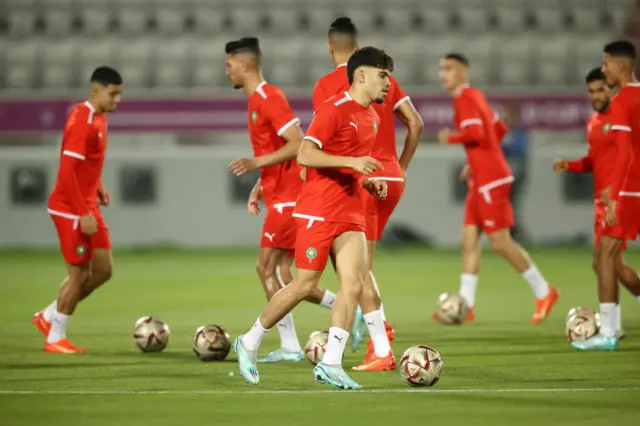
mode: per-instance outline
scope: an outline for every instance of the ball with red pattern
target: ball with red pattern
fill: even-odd
[[[304,348],[305,354],[307,358],[313,365],[317,365],[323,358],[328,340],[329,335],[328,331],[316,331],[311,334],[307,343]]]
[[[229,352],[231,345],[229,335],[221,326],[213,324],[199,327],[194,334],[192,346],[193,351],[200,360],[205,361],[220,361],[225,359]]]
[[[434,348],[427,346],[422,345],[418,346],[414,346],[406,350],[402,356],[399,363],[398,370],[403,379],[409,384],[413,386],[433,386],[438,382],[443,372],[443,362],[440,354]]]
[[[569,342],[579,342],[587,340],[597,334],[598,330],[598,324],[595,315],[578,315],[570,318],[566,323],[565,334]]]
[[[438,299],[436,310],[436,315],[439,322],[446,325],[457,325],[461,324],[466,320],[469,310],[469,308],[463,298],[456,293],[443,293]]]
[[[136,321],[133,334],[134,341],[141,351],[146,352],[160,352],[165,349],[169,342],[170,332],[168,325],[158,318],[151,316],[145,316]]]

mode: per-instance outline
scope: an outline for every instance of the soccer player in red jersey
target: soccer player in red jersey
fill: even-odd
[[[260,169],[260,177],[251,194],[248,203],[249,213],[257,216],[259,212],[259,200],[263,199],[267,208],[263,226],[257,265],[257,272],[262,283],[268,300],[281,288],[277,275],[277,267],[285,258],[286,252],[294,250],[295,238],[295,222],[291,215],[301,188],[300,169],[295,160],[303,135],[299,125],[300,121],[294,114],[283,92],[277,87],[266,82],[263,78],[260,65],[261,55],[258,38],[244,38],[226,44],[226,72],[235,88],[240,89],[248,96],[248,128],[255,158],[241,158],[230,163],[229,170],[238,176]],[[281,347],[264,358],[260,362],[299,361],[304,357],[296,334],[293,316],[289,313],[277,323],[281,339]],[[310,301],[331,309],[336,295],[316,287],[309,297]]]
[[[382,163],[383,169],[371,174],[370,179],[388,182],[388,196],[382,200],[364,193],[367,208],[366,233],[369,257],[369,272],[366,279],[378,290],[373,270],[373,264],[375,252],[375,243],[379,240],[390,217],[404,192],[405,174],[418,145],[423,127],[422,119],[413,106],[410,99],[391,75],[390,88],[383,103],[372,105],[380,117],[380,124],[373,150],[371,155]],[[335,20],[331,25],[328,32],[328,50],[336,68],[318,81],[314,87],[313,96],[314,112],[329,97],[347,90],[350,86],[346,70],[346,62],[358,46],[357,37],[357,28],[349,18],[342,17]],[[387,367],[378,360],[389,351],[385,346],[376,348],[374,342],[370,340],[363,364],[353,368],[359,371],[378,371]],[[359,306],[351,333],[353,351],[357,350],[363,340],[366,321]],[[399,161],[396,150],[395,122],[397,116],[407,128],[404,149]],[[381,300],[379,300],[380,308],[387,329],[388,339],[392,342],[396,334],[387,322]]]
[[[361,192],[363,188],[381,198],[386,197],[386,182],[365,179],[381,165],[378,161],[369,156],[375,142],[379,119],[371,104],[383,101],[390,84],[388,77],[393,68],[393,60],[379,49],[368,47],[356,51],[348,61],[347,72],[352,85],[350,91],[330,98],[318,110],[304,138],[298,154],[298,162],[307,169],[307,174],[293,214],[297,223],[295,259],[297,272],[294,282],[277,293],[249,331],[235,340],[234,349],[238,355],[240,373],[250,383],[258,383],[259,378],[255,362],[255,355],[266,332],[310,293],[318,284],[331,250],[335,252],[340,289],[331,313],[331,323],[328,342],[323,360],[314,369],[315,379],[343,389],[357,389],[361,386],[353,381],[342,368],[341,363],[358,300],[368,318],[368,325],[372,338],[386,340],[388,351],[385,362],[395,366],[395,360],[388,341],[375,290],[365,280],[367,257],[365,233],[365,207]]]
[[[482,92],[468,84],[469,61],[462,55],[453,53],[445,56],[440,62],[440,77],[445,88],[453,95],[453,99],[456,133],[447,128],[439,132],[438,139],[441,144],[462,144],[466,151],[469,174],[464,223],[461,241],[462,249],[462,271],[460,287],[460,293],[470,307],[470,315],[469,320],[473,319],[475,298],[481,255],[480,239],[482,232],[487,234],[492,249],[508,260],[529,284],[536,298],[536,309],[532,319],[534,325],[544,321],[555,304],[559,294],[556,288],[550,286],[536,267],[525,250],[511,238],[509,230],[514,224],[513,210],[510,201],[510,189],[514,179],[500,147],[499,134],[504,134],[505,125],[495,123],[496,118]]]
[[[620,88],[619,93],[612,99],[610,116],[612,136],[615,143],[616,151],[613,160],[612,175],[601,194],[602,199],[607,205],[605,219],[605,225],[600,238],[600,257],[598,261],[598,276],[601,322],[600,334],[583,342],[572,342],[573,347],[580,350],[616,350],[618,345],[616,334],[618,292],[616,262],[626,240],[635,240],[640,232],[640,84],[635,78],[636,49],[633,44],[627,41],[615,41],[604,46],[604,61],[602,69],[610,86]]]
[[[106,113],[114,111],[120,102],[123,82],[118,72],[110,67],[100,67],[95,70],[90,78],[91,90],[88,101],[73,106],[67,118],[62,141],[59,170],[57,180],[48,202],[48,211],[56,227],[63,256],[67,265],[68,274],[61,286],[56,300],[43,310],[35,314],[32,322],[46,337],[44,351],[54,353],[82,353],[86,351],[75,346],[65,337],[68,323],[78,303],[86,298],[111,277],[113,265],[109,233],[98,204],[107,206],[112,199],[108,190],[102,183],[101,175],[107,147],[107,122]]]
[[[595,243],[592,266],[597,275],[600,256],[600,240],[606,224],[606,205],[601,198],[601,193],[609,183],[615,171],[615,159],[617,152],[613,131],[611,129],[611,89],[606,82],[607,78],[600,68],[595,68],[589,72],[586,78],[588,94],[594,110],[587,124],[588,151],[586,156],[576,160],[555,159],[553,163],[553,170],[557,173],[569,172],[580,173],[586,173],[593,172],[594,180],[594,225]],[[616,272],[619,281],[640,301],[640,278],[637,272],[624,261],[622,254],[626,247],[626,240],[616,256]],[[623,336],[620,311],[619,296],[616,300],[616,319],[615,330],[618,337]]]

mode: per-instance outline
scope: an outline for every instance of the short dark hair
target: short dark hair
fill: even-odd
[[[331,23],[328,31],[328,35],[336,34],[347,35],[356,38],[358,33],[355,25],[350,18],[346,17],[339,17]]]
[[[608,54],[614,57],[623,57],[635,61],[637,58],[636,53],[636,49],[633,43],[629,41],[623,40],[619,40],[606,44],[604,48],[604,53]]]
[[[95,69],[92,74],[90,80],[91,83],[98,83],[105,87],[109,85],[119,85],[123,84],[123,80],[121,76],[118,71],[113,68],[106,66],[102,66]]]
[[[239,40],[232,41],[228,42],[225,46],[225,52],[228,54],[244,53],[246,52],[251,53],[257,56],[261,56],[261,51],[259,46],[259,42],[258,38],[252,37],[246,37]]]
[[[594,68],[586,75],[585,80],[586,84],[593,83],[591,82],[598,81],[605,81],[606,83],[606,75],[601,71],[603,70],[599,67],[595,68]]]
[[[446,54],[443,59],[449,59],[454,60],[458,62],[466,67],[470,67],[470,63],[467,57],[460,53],[453,52]]]
[[[347,65],[347,72],[349,84],[353,84],[354,74],[356,69],[363,66],[387,70],[392,73],[394,66],[394,60],[382,50],[369,46],[358,49],[354,52],[349,59]]]

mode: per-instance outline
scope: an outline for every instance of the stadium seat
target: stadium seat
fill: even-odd
[[[445,33],[449,33],[451,30],[452,17],[451,10],[447,7],[426,7],[423,5],[415,12],[420,18],[425,31],[430,34],[437,34],[441,35]]]
[[[499,80],[504,86],[525,85],[530,83],[531,75],[531,67],[532,63],[531,54],[533,50],[533,42],[531,37],[527,36],[514,36],[501,40],[496,47],[496,54],[498,69]]]
[[[495,66],[495,47],[499,44],[495,37],[491,36],[477,36],[464,42],[462,51],[469,60],[471,69],[470,73],[473,83],[480,85],[484,85],[496,82],[496,76],[497,70]]]
[[[580,33],[589,34],[600,30],[602,18],[598,8],[588,4],[582,4],[576,3],[568,10],[573,21],[573,30]]]
[[[341,16],[347,16],[354,22],[360,33],[365,34],[371,33],[377,26],[378,20],[382,18],[378,15],[378,9],[374,7],[375,3],[368,5],[351,1],[346,1],[337,7],[335,11],[336,17]],[[328,29],[330,22],[326,26]]]
[[[226,7],[227,16],[229,17],[232,31],[247,35],[252,35],[261,34],[265,20],[262,8],[259,3],[250,4],[249,2],[234,1]]]
[[[159,34],[166,35],[178,35],[182,33],[184,29],[188,9],[174,4],[161,3],[154,11],[153,18],[156,24],[156,29]]]
[[[154,59],[152,63],[155,75],[152,81],[155,86],[168,88],[185,86],[189,84],[191,80],[192,65],[194,61],[194,52],[195,40],[187,37],[171,37],[166,39],[161,38],[153,41],[155,45],[153,49]]]
[[[192,14],[194,21],[196,32],[206,36],[220,33],[225,29],[226,21],[226,16],[219,7],[217,7],[213,4],[203,4],[197,3],[193,5]]]
[[[193,74],[193,84],[198,87],[208,87],[217,86],[228,87],[229,83],[225,75],[225,53],[222,47],[228,39],[226,37],[222,39],[210,38],[199,38],[195,47],[195,57],[192,68]],[[212,46],[221,46],[221,48],[212,48]]]
[[[34,34],[37,15],[33,10],[27,9],[16,9],[8,11],[7,21],[8,27],[8,35],[13,38],[25,38]]]
[[[562,31],[565,27],[565,11],[556,4],[547,4],[543,1],[541,5],[530,1],[531,12],[535,19],[535,27],[537,31],[543,34],[557,33]]]
[[[78,78],[75,82],[79,87],[83,87],[87,86],[91,75],[95,68],[105,65],[110,66],[117,66],[114,55],[115,47],[121,43],[119,39],[115,38],[102,38],[97,40],[93,40],[89,43],[80,43],[78,56],[79,66]],[[127,82],[128,76],[123,73],[123,77]]]
[[[299,8],[292,4],[290,5],[285,5],[277,4],[272,7],[265,8],[265,14],[264,14],[267,24],[268,22],[269,33],[279,35],[289,35],[296,34],[300,31],[301,15]]]
[[[473,4],[478,2],[469,1],[469,4],[459,4],[457,14],[460,21],[460,28],[463,32],[473,34],[481,34],[486,33],[488,26],[488,19],[490,10],[489,10],[482,4]]]
[[[590,70],[601,65],[602,63],[602,56],[603,46],[610,41],[606,35],[594,35],[596,36],[582,37],[578,40],[573,40],[571,48],[575,55],[574,59],[575,75],[575,80],[578,82],[582,82],[584,77]]]
[[[103,37],[110,32],[111,16],[111,10],[101,5],[94,6],[81,7],[80,13],[82,24],[82,32],[87,35],[98,37]]]
[[[38,72],[40,69],[40,56],[42,52],[41,40],[34,38],[28,40],[11,42],[7,46],[5,61],[7,65],[5,76],[5,87],[15,89],[26,89],[39,87],[39,77]]]
[[[414,9],[402,4],[400,4],[384,12],[383,18],[385,33],[396,34],[403,34],[410,33],[412,30],[416,21],[416,17],[414,14]]]
[[[261,38],[261,48],[263,52],[263,63],[266,80],[279,86],[296,86],[306,82],[306,77],[301,72],[306,62],[304,60],[308,46],[305,39],[300,37],[291,37],[284,39],[280,37],[270,38]]]
[[[421,84],[427,84],[440,85],[439,71],[439,61],[448,53],[458,51],[465,54],[464,43],[464,39],[457,36],[450,36],[440,38],[428,44],[424,43],[416,46],[416,56],[420,61],[417,67],[417,81]]]
[[[77,39],[73,38],[65,39],[55,40],[47,44],[42,53],[42,84],[43,88],[52,89],[64,89],[75,85],[78,78],[78,64],[75,60],[78,50],[78,46]]]
[[[140,88],[148,87],[152,82],[150,76],[152,68],[151,60],[154,53],[153,48],[155,45],[155,39],[146,35],[145,37],[130,39],[126,43],[117,45],[115,57],[116,66],[126,80],[129,87]]]
[[[573,53],[567,37],[553,36],[545,39],[538,39],[536,60],[537,68],[536,80],[539,85],[557,85],[566,84],[571,73],[572,75]]]
[[[150,11],[140,5],[134,3],[117,8],[117,15],[119,32],[127,37],[145,34],[148,30],[149,25]]]
[[[511,1],[496,1],[492,2],[491,6],[493,14],[497,22],[496,30],[501,33],[516,34],[520,33],[526,28],[525,17],[525,11],[522,5],[522,2],[517,2],[517,0]]]

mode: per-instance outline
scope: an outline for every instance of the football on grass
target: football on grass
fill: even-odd
[[[398,368],[398,370],[403,379],[409,384],[413,386],[433,386],[438,382],[443,372],[443,362],[439,353],[434,348],[427,346],[421,345],[412,347],[406,350],[402,356]]]
[[[469,310],[465,301],[461,296],[456,293],[443,293],[438,299],[436,310],[436,317],[440,323],[448,325],[456,325],[461,324],[466,320]]]
[[[579,307],[581,306],[573,308],[568,312],[566,319],[567,322],[571,319],[576,316],[595,316],[595,312],[593,309],[586,307]]]
[[[567,321],[565,329],[565,335],[570,342],[580,341],[584,341],[595,335],[598,331],[598,324],[595,315],[576,315],[578,316],[573,316]]]
[[[230,335],[221,327],[215,324],[202,326],[197,329],[193,338],[193,343],[192,345],[193,351],[200,360],[205,361],[220,361],[225,359],[230,350]]]
[[[307,343],[304,350],[307,358],[312,364],[317,365],[323,358],[328,340],[329,335],[328,331],[316,331],[311,334]]]
[[[146,316],[137,320],[134,327],[133,337],[136,344],[143,352],[159,352],[165,349],[169,342],[170,332],[168,325],[158,318],[151,316]]]

